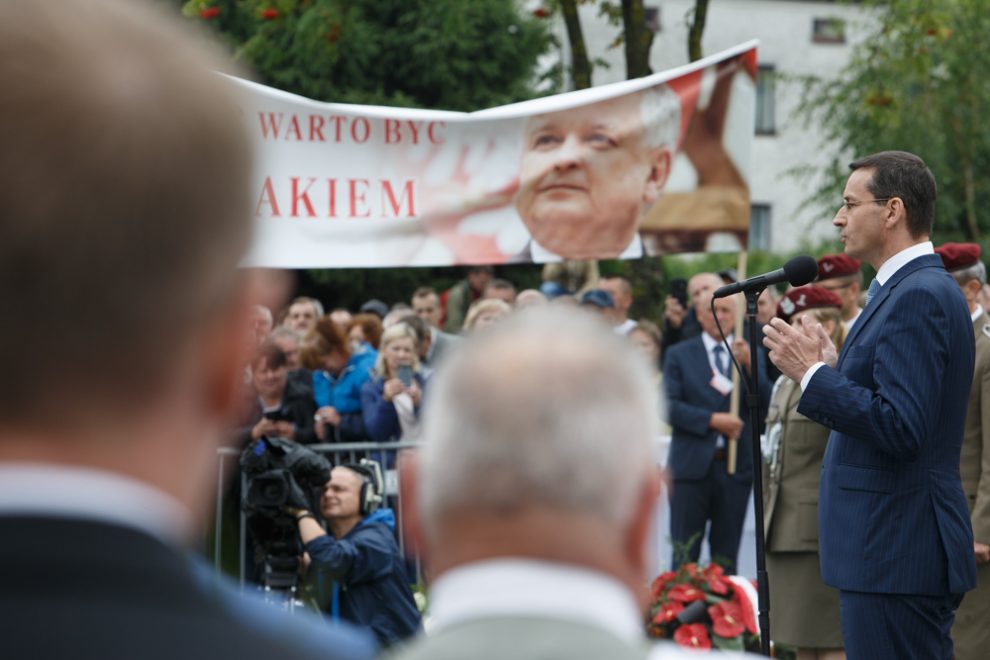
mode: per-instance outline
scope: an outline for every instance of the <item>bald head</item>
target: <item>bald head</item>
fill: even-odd
[[[690,300],[697,313],[699,310],[699,306],[708,307],[713,292],[724,284],[721,277],[713,273],[704,272],[695,275],[689,280],[687,289]]]
[[[651,444],[656,435],[656,395],[648,371],[630,345],[601,324],[574,309],[544,308],[523,311],[465,345],[436,377],[424,415],[426,445],[423,450],[420,506],[428,524],[436,524],[452,511],[505,515],[535,507],[581,512],[612,523],[621,523],[631,514],[633,498],[653,466]]]

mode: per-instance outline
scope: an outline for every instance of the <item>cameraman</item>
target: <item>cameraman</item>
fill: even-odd
[[[416,634],[421,628],[421,619],[408,582],[405,563],[394,537],[395,520],[392,509],[379,507],[383,497],[380,473],[360,464],[334,467],[321,500],[321,512],[332,535],[326,533],[313,514],[303,509],[291,510],[297,520],[300,537],[309,556],[321,595],[329,589],[329,612],[334,619],[341,618],[356,625],[369,627],[385,648]]]

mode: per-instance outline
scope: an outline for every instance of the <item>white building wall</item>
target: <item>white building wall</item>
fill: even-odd
[[[810,0],[710,0],[703,38],[703,54],[708,55],[755,38],[760,40],[758,56],[760,65],[773,65],[779,74],[835,77],[850,58],[852,45],[863,39],[869,28],[865,10],[857,6]],[[792,168],[824,165],[837,155],[834,148],[823,148],[821,131],[816,127],[805,128],[794,112],[801,95],[800,85],[778,81],[776,85],[776,134],[755,136],[751,177],[753,203],[771,205],[771,250],[786,251],[797,249],[802,241],[820,242],[837,236],[829,221],[834,209],[799,208],[815,187],[814,183],[785,175]],[[646,7],[660,7],[660,31],[656,33],[651,53],[651,68],[660,71],[687,63],[688,12],[694,8],[694,0],[645,0]],[[610,68],[595,67],[592,82],[596,85],[622,80],[626,77],[623,47],[608,49],[620,29],[598,16],[596,2],[581,7],[582,26],[590,59],[601,58],[610,63]],[[846,42],[841,44],[813,42],[813,20],[826,18],[844,19]],[[570,62],[566,32],[559,18],[555,28],[563,50],[564,63]],[[846,163],[853,155],[846,154],[840,162]]]

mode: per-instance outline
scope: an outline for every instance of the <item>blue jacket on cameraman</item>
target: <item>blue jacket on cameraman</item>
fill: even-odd
[[[410,587],[405,562],[394,536],[395,518],[392,509],[382,508],[371,513],[339,540],[329,535],[318,537],[306,544],[305,548],[311,559],[311,569],[316,576],[319,602],[334,620],[343,620],[359,626],[368,626],[383,647],[391,646],[417,633],[421,627],[421,618]]]

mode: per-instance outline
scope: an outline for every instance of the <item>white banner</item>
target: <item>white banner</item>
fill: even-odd
[[[684,67],[643,78],[470,113],[320,103],[243,80],[231,79],[241,88],[244,117],[255,140],[257,152],[254,207],[257,223],[256,241],[244,265],[285,268],[362,267],[548,262],[566,258],[634,258],[645,255],[700,251],[735,251],[745,247],[749,220],[749,171],[755,107],[756,43],[751,42]]]

